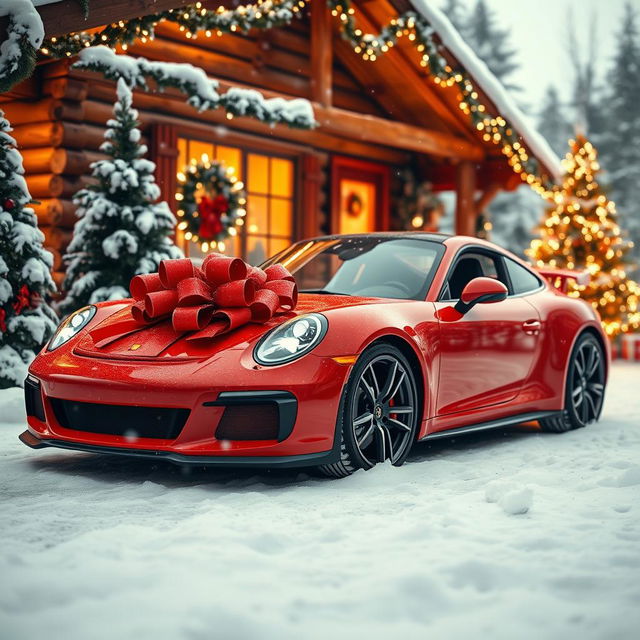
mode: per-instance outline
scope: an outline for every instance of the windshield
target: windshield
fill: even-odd
[[[423,300],[430,284],[444,249],[441,244],[426,240],[403,237],[354,236],[329,239],[320,239],[296,244],[265,262],[262,267],[280,262],[294,275],[300,291],[304,292],[386,298]]]

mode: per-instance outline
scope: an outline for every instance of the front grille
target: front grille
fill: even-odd
[[[28,376],[24,384],[25,404],[27,416],[31,416],[36,418],[41,421],[45,422],[45,417],[40,385],[39,381],[35,380]]]
[[[180,433],[189,415],[189,409],[115,405],[91,403],[51,398],[50,402],[58,423],[64,428],[92,433],[143,438],[150,438],[174,440]]]
[[[275,402],[261,404],[245,405],[232,405],[226,407],[216,430],[215,437],[219,440],[273,440],[278,439],[279,427],[279,409]]]

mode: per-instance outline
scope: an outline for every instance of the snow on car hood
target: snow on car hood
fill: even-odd
[[[325,312],[333,309],[381,303],[382,299],[334,295],[312,294],[300,294],[296,309],[292,312],[280,314],[265,324],[249,324],[213,339],[205,345],[194,344],[185,339],[189,334],[178,335],[174,332],[168,320],[143,328],[132,319],[130,312],[130,305],[117,311],[87,331],[75,345],[74,352],[79,355],[114,359],[141,360],[162,358],[201,359],[207,358],[223,350],[245,348],[253,341],[279,324],[295,316],[313,312]]]

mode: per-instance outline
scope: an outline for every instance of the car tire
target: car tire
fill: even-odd
[[[559,415],[539,420],[542,431],[546,432],[561,433],[584,427],[599,419],[603,404],[605,389],[605,356],[601,345],[594,335],[586,332],[579,337],[572,351],[567,370],[567,376],[565,384],[565,407]]]
[[[380,343],[367,349],[355,363],[344,391],[338,421],[340,444],[340,461],[319,467],[322,474],[336,478],[349,476],[359,469],[371,469],[379,461],[390,459],[395,467],[404,463],[415,440],[420,417],[420,405],[415,377],[411,365],[399,349],[390,344]]]

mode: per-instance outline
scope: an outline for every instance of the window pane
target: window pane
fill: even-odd
[[[269,172],[269,157],[256,154],[249,154],[248,159],[248,174],[247,187],[250,192],[264,194],[268,194]]]
[[[268,218],[268,197],[252,195],[248,199],[247,218],[246,222],[247,228],[247,232],[251,234],[265,234],[269,233]]]
[[[195,140],[191,140],[189,146],[189,151],[190,157],[188,160],[194,159],[198,162],[201,162],[201,156],[205,153],[210,160],[214,158],[214,149],[213,144],[208,143]]]
[[[536,276],[520,265],[510,259],[506,259],[507,268],[509,273],[514,294],[520,294],[536,290],[540,287],[541,283]]]
[[[278,158],[272,158],[271,163],[271,194],[276,196],[289,197],[293,197],[293,163],[289,160]]]
[[[178,141],[178,156],[177,163],[178,171],[182,171],[187,164],[189,160],[188,151],[188,140],[180,138]]]
[[[270,232],[275,235],[286,236],[291,236],[292,230],[292,201],[288,200],[283,200],[275,197],[271,202],[271,212],[270,221],[271,225]]]
[[[226,146],[218,145],[216,148],[216,160],[221,161],[228,167],[233,167],[235,170],[235,174],[238,179],[242,180],[242,153],[240,149]]]
[[[265,261],[268,256],[268,239],[264,236],[247,235],[247,262],[252,265],[258,265]]]
[[[280,238],[272,237],[269,244],[269,257],[274,255],[290,246],[291,243],[289,239]]]

